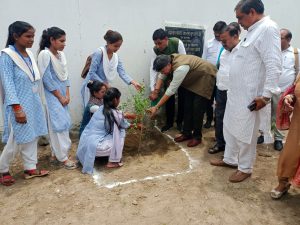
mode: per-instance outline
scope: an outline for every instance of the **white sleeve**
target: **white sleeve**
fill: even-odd
[[[207,43],[205,43],[204,46],[202,57],[203,59],[207,59]]]
[[[270,98],[272,97],[272,94],[276,94],[280,93],[280,88],[279,90],[278,83],[279,77],[281,73],[282,67],[282,55],[280,45],[280,34],[276,27],[268,27],[257,43],[258,45],[255,46],[258,51],[265,66],[266,70],[266,78],[263,91],[262,96]]]
[[[178,54],[186,54],[186,51],[183,43],[180,39],[178,45]]]
[[[90,107],[90,111],[91,113],[95,113],[100,107],[98,105],[94,105]]]
[[[299,64],[298,69],[298,73],[300,73],[300,49],[298,49],[298,60],[299,58],[298,66]],[[297,73],[296,76],[298,75]]]
[[[153,64],[156,57],[156,55],[153,49],[152,50],[151,56],[150,71],[150,89],[152,92],[155,88],[155,86],[157,78],[157,72],[153,70]]]
[[[173,73],[173,79],[170,84],[165,93],[167,96],[171,96],[175,94],[178,88],[179,88],[183,81],[190,69],[190,66],[188,65],[181,65],[183,66],[179,66]]]

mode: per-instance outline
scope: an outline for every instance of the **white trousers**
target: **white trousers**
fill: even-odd
[[[115,154],[115,152],[111,150],[113,150],[113,139],[108,139],[110,140],[104,140],[103,142],[99,142],[96,148],[96,157],[110,156],[109,157],[109,162],[120,162],[120,161],[122,157],[122,152]],[[123,138],[120,139],[122,147],[124,144],[125,139]],[[117,155],[117,157],[114,156]],[[123,151],[123,148],[122,149]]]
[[[21,156],[23,160],[24,168],[24,170],[29,170],[36,169],[37,159],[37,145],[38,141],[37,137],[34,141],[24,144],[17,144],[14,139],[13,132],[11,128],[7,144],[6,144],[0,157],[0,173],[5,173],[9,171],[9,166],[12,160],[14,159],[17,152],[20,152]]]
[[[259,111],[260,121],[259,130],[261,130],[263,135],[264,135],[264,143],[267,144],[273,143],[273,137],[271,131],[271,104],[267,104],[265,107],[260,110]]]
[[[68,154],[71,147],[71,141],[69,135],[69,131],[59,132],[61,133],[56,132],[53,132],[49,126],[49,139],[52,153],[53,154],[51,155],[56,157],[58,161],[63,162],[67,160],[68,158]]]
[[[237,165],[239,170],[245,173],[252,173],[254,162],[255,164],[256,155],[257,135],[259,124],[259,120],[257,117],[252,136],[251,143],[249,144],[240,141],[233,136],[225,126],[223,128],[224,137],[226,142],[224,157],[223,161],[228,164],[233,165]]]

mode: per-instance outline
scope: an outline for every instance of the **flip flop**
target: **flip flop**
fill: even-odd
[[[10,186],[14,184],[15,183],[15,179],[11,176],[9,172],[5,173],[0,173],[0,183],[5,186]]]
[[[112,169],[113,168],[119,168],[123,166],[124,164],[121,162],[110,162],[113,163],[109,165],[108,163],[106,166],[106,168]]]
[[[42,170],[34,169],[32,170],[25,170],[24,173],[24,178],[26,179],[30,179],[36,177],[41,177],[46,176],[50,173],[49,172],[48,170]]]

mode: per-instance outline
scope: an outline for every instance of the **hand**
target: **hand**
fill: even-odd
[[[61,96],[58,98],[59,102],[63,105],[61,106],[65,106],[68,105],[68,101],[66,97]]]
[[[267,102],[263,96],[259,96],[261,97],[257,97],[253,100],[256,102],[256,106],[255,111],[258,111],[267,105],[268,101]]]
[[[136,115],[132,113],[124,113],[124,118],[133,120],[136,119]]]
[[[154,118],[157,112],[158,108],[155,106],[153,107],[152,107],[148,109],[147,108],[147,112],[151,113],[150,114],[150,118]]]
[[[70,97],[69,96],[65,96],[67,97],[65,98],[67,103],[67,106],[70,102]]]
[[[152,101],[156,100],[158,97],[158,93],[154,91],[153,90],[149,96],[149,99]]]
[[[22,110],[18,111],[15,111],[14,113],[15,119],[17,123],[26,124],[27,122],[27,120],[25,112]]]
[[[132,82],[131,80],[131,84],[135,87],[136,90],[140,91],[142,88],[142,86],[137,82],[133,80]]]
[[[289,112],[293,111],[294,107],[293,108],[292,104],[294,100],[294,96],[292,95],[286,95],[284,98],[284,110],[288,112]]]

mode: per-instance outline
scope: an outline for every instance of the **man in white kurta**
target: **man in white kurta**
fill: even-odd
[[[230,182],[240,182],[251,176],[255,160],[256,152],[257,136],[259,121],[259,110],[265,106],[270,100],[273,94],[277,94],[280,90],[277,86],[281,68],[280,34],[276,24],[268,17],[264,16],[264,6],[261,0],[241,0],[237,5],[235,9],[237,18],[240,25],[249,32],[241,43],[240,47],[236,55],[234,64],[231,67],[230,71],[228,95],[224,119],[224,134],[226,145],[224,159],[219,162],[218,166],[239,167],[229,178]],[[254,111],[250,111],[247,106],[255,100],[256,106]]]

